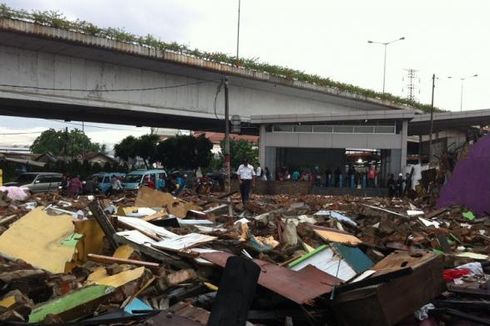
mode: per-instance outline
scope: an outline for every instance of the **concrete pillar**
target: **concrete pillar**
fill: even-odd
[[[422,135],[419,135],[418,151],[419,157],[418,163],[421,164],[422,164],[422,152],[423,154],[422,147]]]
[[[259,160],[260,166],[264,169],[266,165],[266,149],[265,151],[266,145],[266,134],[265,125],[260,125],[259,132]]]
[[[401,158],[400,165],[400,172],[404,174],[405,174],[405,170],[407,162],[407,151],[408,131],[408,121],[406,120],[402,122],[401,137],[401,155],[400,160]]]

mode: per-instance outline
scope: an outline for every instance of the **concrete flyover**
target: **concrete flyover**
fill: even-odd
[[[384,101],[303,82],[270,75],[264,72],[248,70],[230,65],[212,62],[166,50],[158,50],[135,44],[131,44],[53,28],[18,20],[0,19],[0,114],[5,115],[99,122],[161,127],[222,131],[224,106],[223,91],[217,92],[224,75],[229,78],[230,92],[230,115],[237,114],[247,123],[253,115],[306,114],[342,114],[362,111],[401,110],[407,107]],[[251,128],[248,132],[257,133],[257,129]]]

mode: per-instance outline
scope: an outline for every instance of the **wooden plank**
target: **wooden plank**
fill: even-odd
[[[29,323],[35,323],[43,321],[49,313],[58,315],[65,320],[70,320],[73,316],[78,317],[86,315],[90,311],[84,311],[83,306],[85,306],[85,310],[89,310],[87,306],[93,307],[99,304],[105,298],[115,290],[109,286],[97,285],[92,285],[80,289],[63,296],[47,302],[33,309],[29,317]]]
[[[99,201],[95,200],[90,202],[88,206],[92,213],[95,218],[101,227],[113,250],[117,249],[117,244],[114,238],[116,231],[114,227],[111,223],[109,219],[101,207]]]
[[[118,258],[109,256],[93,254],[88,254],[88,258],[89,260],[105,264],[114,264],[112,263],[121,264],[128,264],[138,266],[142,266],[157,269],[161,266],[157,263],[155,263],[129,259]]]

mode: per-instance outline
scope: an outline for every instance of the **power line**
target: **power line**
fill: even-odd
[[[0,84],[0,87],[7,87],[28,89],[41,90],[61,91],[78,92],[116,92],[139,91],[147,91],[164,89],[168,89],[177,88],[208,83],[213,83],[216,81],[200,81],[196,82],[183,84],[179,84],[167,86],[152,87],[144,88],[138,88],[116,89],[88,89],[66,88],[55,88],[32,86],[22,85],[4,84]]]
[[[43,132],[44,131],[41,131],[37,132],[20,132],[4,133],[0,133],[1,136],[19,135],[35,134],[39,134]]]
[[[85,124],[73,122],[57,121],[55,121],[55,122],[73,125],[77,126],[81,126],[83,125],[86,127],[96,128],[100,129],[113,130],[128,131],[132,131],[132,129],[126,128],[120,128],[108,127],[100,126],[89,124]]]

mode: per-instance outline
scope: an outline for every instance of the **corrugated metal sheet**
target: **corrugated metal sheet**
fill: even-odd
[[[299,304],[309,304],[317,297],[331,292],[333,287],[341,283],[341,281],[333,276],[323,272],[312,266],[308,266],[299,271],[294,271],[262,260],[254,259],[254,262],[262,269],[259,277],[258,284],[274,292]],[[222,267],[224,267],[228,258],[233,255],[223,252],[215,253],[202,253],[201,257]]]

